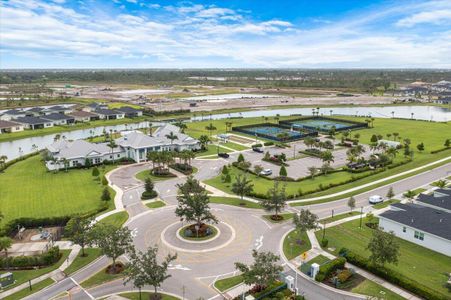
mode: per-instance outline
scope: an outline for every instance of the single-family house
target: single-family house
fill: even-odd
[[[126,115],[122,112],[116,111],[117,110],[105,109],[98,109],[93,112],[100,116],[98,117],[101,119],[107,120],[118,119],[123,119],[125,116]]]
[[[415,203],[403,204],[402,203],[392,204],[389,210],[379,215],[379,226],[383,231],[392,232],[398,237],[432,250],[446,255],[451,256],[451,213],[434,205],[424,205],[419,202]],[[451,202],[451,197],[446,198],[446,202]]]
[[[74,111],[68,115],[74,118],[75,120],[75,122],[87,122],[97,120],[99,120],[99,115],[96,114],[91,112],[85,111],[81,110],[83,111]]]
[[[47,115],[48,114],[53,114],[55,113],[66,114],[70,113],[74,110],[70,107],[68,107],[60,105],[55,105],[57,106],[52,106],[45,109]]]
[[[44,119],[37,117],[26,116],[24,117],[19,117],[11,120],[17,123],[23,124],[25,128],[35,130],[35,129],[39,129],[53,127],[54,125],[52,121]]]
[[[52,121],[54,125],[69,125],[74,123],[75,122],[75,118],[61,113],[54,113],[46,115],[45,115],[40,118],[47,120]]]
[[[441,188],[434,190],[430,193],[423,193],[419,194],[415,201],[416,203],[434,208],[443,210],[451,214],[451,188]]]
[[[100,103],[94,102],[87,105],[88,106],[83,107],[83,110],[89,112],[93,112],[98,109],[108,109],[108,105],[103,103]]]
[[[24,125],[22,124],[10,121],[0,120],[0,134],[6,133],[10,133],[14,132],[23,131],[24,129]]]
[[[26,110],[26,116],[33,116],[37,117],[45,114],[45,109],[41,107],[33,107],[31,108]]]
[[[125,156],[125,152],[119,147],[111,148],[105,143],[91,143],[84,140],[66,141],[68,140],[60,140],[48,146],[47,149],[49,154],[52,159],[46,161],[46,167],[50,170],[62,169],[66,167],[70,167],[85,166],[87,163],[93,165],[101,164],[105,161],[119,160]]]
[[[124,106],[119,108],[118,107],[117,111],[124,113],[126,118],[132,118],[142,116],[143,114],[142,110],[139,110],[132,107]]]
[[[15,118],[21,117],[25,117],[26,116],[26,112],[23,110],[12,109],[12,110],[5,111],[0,117],[0,120],[4,120],[9,121]]]

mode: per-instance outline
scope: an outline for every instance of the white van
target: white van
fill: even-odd
[[[375,204],[383,202],[383,197],[378,195],[372,195],[374,196],[370,196],[369,199],[369,203],[371,204]]]

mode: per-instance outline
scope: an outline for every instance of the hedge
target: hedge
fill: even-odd
[[[450,147],[444,147],[446,148],[442,148],[435,150],[431,151],[431,154],[435,154],[438,153],[451,149]]]
[[[264,144],[262,145],[267,146],[273,146],[274,144],[274,142],[268,141],[269,142],[264,142]]]
[[[156,197],[157,197],[158,193],[157,192],[153,190],[154,191],[148,192],[144,191],[141,196],[141,199],[144,200],[152,199]]]
[[[0,166],[0,172],[4,171],[5,170],[12,165],[16,163],[24,160],[31,157],[39,154],[41,152],[39,151],[35,152],[33,152],[22,156],[8,161]]]
[[[342,248],[339,252],[341,256],[345,257],[349,263],[353,264],[366,270],[386,280],[391,283],[399,286],[423,298],[431,300],[436,300],[447,299],[450,295],[445,295],[437,291],[426,286],[421,283],[406,277],[398,272],[392,270],[384,267],[375,265],[371,263],[368,259],[361,256],[357,254],[346,248]]]
[[[56,245],[55,247],[50,248],[48,252],[35,256],[0,257],[0,269],[6,270],[13,269],[31,269],[37,267],[43,267],[51,265],[55,263],[60,259],[62,254],[60,253],[59,249]]]
[[[321,265],[317,274],[315,278],[316,281],[321,282],[328,278],[332,273],[338,269],[343,269],[346,262],[346,260],[344,257],[340,257]]]

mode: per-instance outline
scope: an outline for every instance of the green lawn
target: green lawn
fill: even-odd
[[[265,215],[262,217],[272,223],[280,223],[285,221],[290,220],[292,219],[294,214],[292,213],[284,213],[282,214],[278,214],[283,217],[283,219],[279,221],[276,221],[272,219],[271,218],[272,215],[271,214],[267,215]]]
[[[95,286],[114,280],[119,279],[124,277],[124,274],[121,273],[112,275],[107,273],[105,268],[92,276],[81,282],[80,285],[84,288],[89,288]]]
[[[451,269],[451,258],[420,246],[401,239],[397,239],[400,246],[400,250],[399,261],[397,265],[387,264],[386,267],[394,270],[407,277],[441,293],[447,297],[451,296],[444,285],[448,279],[446,275]],[[364,225],[359,229],[359,219],[351,221],[326,229],[326,237],[328,240],[328,248],[336,249],[330,253],[337,255],[339,251],[343,246],[367,258],[370,254],[366,247],[371,237],[372,229]],[[319,240],[322,238],[322,231],[317,231],[316,235]],[[366,223],[364,218],[363,223]]]
[[[227,142],[225,143],[221,143],[219,144],[229,148],[239,151],[247,150],[250,149],[249,147],[241,145],[236,143],[231,142]]]
[[[61,265],[64,263],[70,252],[70,250],[59,250],[62,254],[62,256],[58,262],[50,266],[43,268],[40,269],[26,270],[10,271],[12,272],[15,280],[15,283],[5,288],[5,290],[11,289],[12,288],[29,281],[42,275],[50,272],[56,269]]]
[[[11,295],[4,298],[2,299],[7,300],[19,300],[24,298],[45,288],[51,285],[56,282],[53,279],[49,278],[46,279],[36,284],[32,285],[32,290],[30,291],[28,287],[17,292]]]
[[[127,221],[128,217],[129,217],[127,212],[125,211],[121,211],[116,213],[115,213],[101,220],[100,223],[111,225],[112,225],[119,228],[120,227]]]
[[[196,153],[196,157],[200,157],[207,156],[211,155],[213,158],[217,158],[217,156],[212,156],[218,153],[218,149],[217,145],[213,144],[209,144],[207,147],[207,151],[197,152]],[[219,152],[222,153],[229,153],[233,151],[220,147],[219,148]]]
[[[299,234],[299,231],[295,230],[292,230],[286,237],[283,242],[283,250],[285,257],[289,260],[293,259],[294,258],[311,249],[311,244],[306,232]],[[301,245],[300,243],[299,245],[298,241],[302,241]]]
[[[356,293],[373,297],[376,297],[377,299],[390,300],[400,300],[405,299],[397,294],[372,281],[365,279],[365,280],[361,282],[358,286],[354,287],[351,291],[354,293]]]
[[[152,174],[151,174],[149,169],[145,169],[147,170],[144,170],[135,174],[135,177],[140,180],[143,181],[148,177],[150,177],[152,181],[160,181],[173,178],[175,177],[166,177],[156,176]]]
[[[133,300],[139,300],[139,293],[137,292],[132,292],[130,293],[124,293],[118,294],[121,296],[128,299]],[[163,293],[159,293],[162,297],[161,296],[161,300],[180,300],[179,298],[169,295]],[[147,292],[143,292],[141,293],[142,299],[153,299],[150,297],[154,294],[152,293]]]
[[[381,209],[386,207],[392,204],[398,203],[402,201],[395,199],[389,199],[391,200],[384,201],[384,202],[373,205],[373,208],[377,209]]]
[[[351,211],[353,212],[348,212],[336,215],[335,215],[332,217],[327,218],[323,219],[320,220],[321,223],[329,223],[346,218],[358,215],[361,213],[358,211]]]
[[[15,164],[10,167],[0,174],[0,211],[4,214],[5,218],[1,223],[4,224],[12,219],[24,217],[31,217],[40,218],[87,212],[95,209],[103,203],[100,199],[103,188],[100,182],[95,180],[91,175],[91,169],[71,169],[67,173],[63,170],[56,173],[47,171],[39,155],[37,155]],[[100,168],[101,173],[105,173],[114,168],[113,166],[107,166],[104,171]],[[112,198],[114,198],[114,191],[110,190],[112,193]]]
[[[221,292],[223,292],[243,282],[243,276],[241,275],[238,275],[234,276],[222,279],[215,281],[214,286]]]
[[[162,201],[152,201],[154,202],[147,203],[146,206],[151,209],[155,209],[157,208],[164,207],[166,204]]]
[[[325,256],[321,255],[319,255],[308,261],[309,264],[317,263],[317,264],[321,265],[331,260]]]
[[[64,270],[65,274],[69,275],[79,270],[93,261],[102,255],[101,249],[97,248],[85,248],[85,252],[86,256],[82,257],[81,254],[82,254],[81,250],[73,262],[69,265],[70,266]]]
[[[260,204],[246,200],[241,201],[239,198],[221,197],[210,197],[210,201],[211,203],[224,204],[228,205],[237,206],[245,208],[249,208],[260,209],[262,208]],[[245,205],[240,205],[242,203]]]

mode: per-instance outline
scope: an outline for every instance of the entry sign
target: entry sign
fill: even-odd
[[[1,274],[0,275],[0,287],[5,287],[15,282],[14,281],[13,273],[9,272]]]

